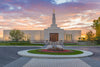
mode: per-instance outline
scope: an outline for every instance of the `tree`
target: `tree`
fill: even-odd
[[[90,31],[86,33],[87,40],[89,41],[93,41],[94,39],[94,33],[91,31]]]
[[[24,33],[22,31],[18,30],[14,30],[16,29],[12,30],[11,30],[9,34],[10,34],[10,39],[13,41],[19,41],[23,40],[24,36]]]
[[[83,36],[83,41],[85,41],[85,38]]]
[[[78,41],[81,41],[81,37],[77,38],[80,40]]]
[[[93,21],[93,23],[92,28],[96,30],[96,37],[100,37],[100,16],[98,19]]]

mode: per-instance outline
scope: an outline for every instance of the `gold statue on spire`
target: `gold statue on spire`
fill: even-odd
[[[53,9],[53,13],[55,13],[55,9]]]

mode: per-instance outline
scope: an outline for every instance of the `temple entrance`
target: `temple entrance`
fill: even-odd
[[[58,33],[50,33],[50,41],[54,42],[58,41]]]

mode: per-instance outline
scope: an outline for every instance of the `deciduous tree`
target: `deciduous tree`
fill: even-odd
[[[86,37],[88,41],[93,41],[94,39],[94,33],[91,31],[90,31],[86,33]]]
[[[24,33],[22,31],[18,30],[14,30],[16,29],[12,30],[11,30],[9,34],[10,34],[10,39],[13,41],[19,41],[23,40],[24,36]]]
[[[96,30],[96,37],[100,37],[100,16],[98,19],[93,21],[93,23],[92,28]]]

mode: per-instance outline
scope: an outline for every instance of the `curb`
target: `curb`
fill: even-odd
[[[72,58],[76,58],[87,57],[93,55],[93,53],[89,51],[79,50],[83,52],[83,54],[73,55],[52,55],[40,54],[36,54],[26,52],[30,50],[22,50],[24,51],[19,51],[17,54],[21,56],[35,58],[41,58],[54,59],[61,59]],[[31,48],[31,50],[32,50],[32,49]]]

